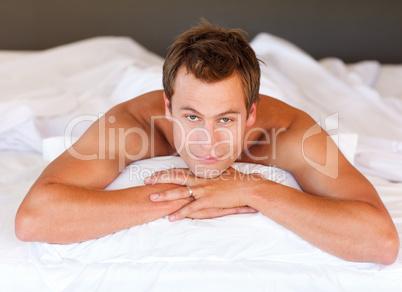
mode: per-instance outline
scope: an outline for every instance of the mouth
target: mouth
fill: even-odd
[[[221,157],[219,155],[218,157],[212,156],[196,156],[196,160],[202,162],[202,163],[211,164],[215,163],[220,160]]]

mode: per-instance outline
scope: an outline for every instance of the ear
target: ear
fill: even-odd
[[[172,121],[172,117],[171,112],[169,107],[170,103],[166,96],[165,92],[163,90],[163,95],[165,107],[165,114],[166,118],[170,121]]]
[[[246,126],[249,127],[253,125],[255,123],[256,119],[256,113],[257,101],[255,101],[250,109],[250,111],[248,117],[246,121]]]

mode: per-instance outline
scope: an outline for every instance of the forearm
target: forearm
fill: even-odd
[[[16,217],[16,233],[19,238],[26,241],[37,241],[64,244],[78,242],[101,237],[112,233],[161,218],[179,209],[190,201],[185,199],[168,202],[155,203],[149,200],[149,194],[158,191],[171,189],[177,187],[173,185],[143,186],[121,190],[107,191],[60,184],[48,184],[38,187],[33,187],[21,205]]]
[[[329,253],[349,261],[376,262],[388,264],[392,263],[400,243],[394,241],[396,231],[391,219],[383,210],[361,201],[351,201],[316,197],[288,187],[278,185],[270,188],[269,194],[261,189],[248,197],[247,204],[300,236],[312,244]]]

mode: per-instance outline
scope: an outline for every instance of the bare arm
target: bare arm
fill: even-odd
[[[246,204],[259,210],[259,211],[300,236],[314,245],[327,252],[349,261],[374,262],[385,264],[391,264],[395,261],[399,248],[398,236],[387,211],[379,204],[371,204],[363,200],[351,199],[339,199],[314,196],[307,193],[266,181],[258,187],[246,200]]]
[[[80,187],[63,184],[38,182],[28,194],[18,212],[16,219],[16,233],[20,240],[27,241],[39,241],[43,242],[65,244],[83,241],[98,238],[137,225],[152,221],[170,214],[192,201],[187,199],[155,204],[148,199],[150,193],[157,190],[161,191],[178,187],[170,185],[153,187],[146,186],[110,191]]]
[[[277,150],[275,157],[271,156],[265,163],[287,170],[293,174],[303,190],[303,192],[267,181],[255,189],[251,196],[247,197],[246,204],[255,208],[316,246],[332,254],[350,261],[365,261],[389,264],[395,262],[399,249],[399,238],[395,227],[389,214],[374,188],[367,179],[352,166],[342,154],[327,133],[306,114],[297,110],[283,106],[279,107],[282,117],[288,115],[291,122],[285,131],[278,136],[275,146]]]
[[[111,110],[88,130],[73,147],[64,153],[47,167],[32,187],[21,204],[16,216],[15,229],[18,238],[25,241],[38,241],[63,244],[83,241],[96,238],[157,219],[170,214],[194,200],[193,198],[180,199],[176,201],[155,203],[148,200],[151,193],[177,188],[177,185],[144,186],[112,191],[102,190],[115,179],[128,163],[136,160],[148,158],[152,156],[171,155],[173,151],[157,130],[152,138],[148,121],[150,115],[163,116],[163,101],[161,111],[153,100],[163,93],[153,92],[137,98],[135,103],[131,101],[117,106]],[[190,214],[189,218],[213,218],[231,214],[257,212],[248,206],[240,208],[211,208]],[[151,139],[157,147],[151,151]],[[144,118],[143,113],[147,113]]]
[[[389,214],[374,188],[363,175],[356,170],[345,158],[325,131],[321,130],[310,136],[307,131],[314,133],[319,127],[308,115],[298,112],[297,117],[282,138],[278,138],[278,157],[271,162],[291,172],[302,188],[303,192],[279,185],[266,182],[266,191],[258,191],[246,201],[251,207],[258,206],[260,211],[321,249],[342,258],[352,261],[366,261],[390,264],[395,261],[399,248],[399,238],[395,227]]]
[[[66,151],[46,168],[27,194],[20,207],[16,216],[16,235],[23,241],[41,241],[55,243],[66,243],[77,242],[100,237],[136,225],[151,221],[169,214],[192,201],[188,199],[165,203],[155,204],[148,199],[148,195],[153,191],[171,189],[178,186],[171,185],[151,187],[146,186],[113,191],[107,191],[103,190],[137,154],[142,152],[143,142],[139,136],[140,130],[147,130],[138,119],[134,118],[128,111],[129,104],[123,104],[114,108],[92,126],[74,146],[74,152]],[[147,149],[144,153],[141,158],[150,157]],[[105,127],[102,132],[99,123],[103,123]],[[133,127],[136,131],[129,132]]]
[[[195,200],[170,216],[170,220],[180,220],[190,213],[204,208],[217,207],[249,206],[259,211],[321,249],[346,260],[390,264],[395,261],[399,250],[399,238],[395,227],[389,214],[374,188],[345,158],[325,131],[309,136],[304,134],[316,123],[304,113],[295,113],[295,120],[277,140],[277,152],[275,158],[271,157],[263,163],[273,165],[291,172],[299,183],[303,191],[298,190],[266,180],[242,181],[236,178],[221,180],[196,180],[188,182],[194,191]],[[158,198],[154,200],[159,202],[188,197],[177,190],[160,192]],[[252,157],[263,157],[266,153],[266,148],[251,148]],[[151,183],[175,183],[175,181],[165,181],[155,178]]]

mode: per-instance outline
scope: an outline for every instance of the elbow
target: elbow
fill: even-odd
[[[25,210],[20,207],[20,208],[17,213],[15,219],[15,233],[17,238],[22,241],[27,242],[32,241],[36,241],[35,234],[34,229],[35,231],[35,221],[34,216],[30,215],[28,211]]]
[[[25,242],[36,241],[40,241],[41,237],[43,237],[43,231],[46,230],[46,221],[44,217],[43,211],[44,209],[40,207],[41,202],[33,204],[28,200],[24,200],[20,206],[16,214],[15,219],[15,234],[18,239]]]
[[[29,233],[29,223],[31,220],[24,213],[20,208],[17,213],[15,219],[15,233],[17,238],[22,241],[31,241],[31,236]]]
[[[385,265],[390,265],[394,263],[398,257],[400,247],[399,238],[397,231],[395,230],[395,231],[390,233],[382,238],[379,249],[378,260],[379,263]]]
[[[52,221],[49,215],[49,210],[53,210],[49,204],[49,198],[43,190],[33,187],[32,188],[22,202],[15,216],[15,234],[18,239],[25,242],[40,241],[44,241],[47,232]]]

